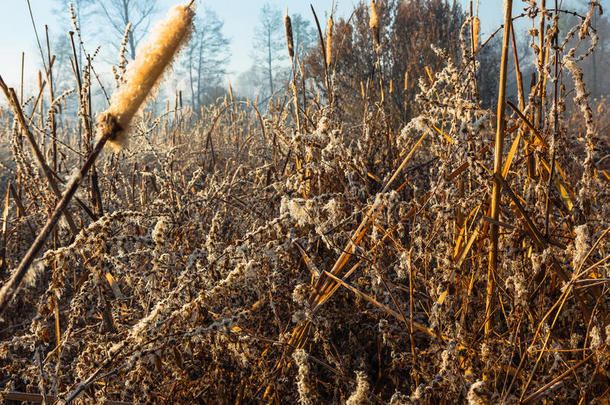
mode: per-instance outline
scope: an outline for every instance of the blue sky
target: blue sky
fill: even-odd
[[[27,6],[26,0],[4,0],[2,7],[2,19],[0,25],[0,73],[9,86],[18,87],[20,75],[21,52],[25,52],[26,77],[32,77],[39,65],[40,56],[35,43],[35,38]],[[259,11],[266,0],[223,0],[217,1],[197,0],[215,11],[225,23],[225,35],[231,39],[232,58],[230,68],[233,77],[250,66],[251,44],[251,37],[259,15]],[[320,19],[325,19],[331,7],[332,0],[271,0],[270,3],[289,10],[290,14],[297,13],[307,16],[311,16],[309,4],[313,4]],[[51,32],[59,33],[58,17],[51,12],[57,5],[56,0],[30,0],[40,35],[44,35],[44,25],[48,24]],[[482,35],[488,33],[502,22],[502,0],[480,0],[479,10],[482,23]],[[338,16],[345,16],[349,14],[358,0],[335,0]],[[159,0],[160,18],[168,8],[181,0]],[[523,6],[521,1],[515,1],[515,12],[520,12]],[[466,9],[469,0],[459,0]],[[26,88],[32,88],[33,84],[26,84]],[[95,45],[89,45],[90,50]]]
[[[34,33],[29,14],[26,0],[4,0],[2,7],[3,16],[0,25],[0,73],[9,86],[17,86],[20,78],[21,53],[25,52],[26,77],[32,73],[39,64],[40,57],[36,45]],[[225,35],[231,39],[232,56],[230,70],[235,74],[247,69],[250,65],[251,45],[251,37],[259,15],[259,10],[266,1],[246,0],[202,1],[198,0],[198,4],[203,4],[214,10],[225,23],[224,28]],[[44,25],[48,24],[51,32],[59,33],[58,17],[51,12],[57,5],[56,0],[30,0],[40,35],[44,35]],[[309,4],[313,4],[321,19],[330,8],[331,2],[326,0],[316,0],[306,1],[293,0],[289,1],[270,1],[270,3],[288,9],[290,13],[301,13],[305,15],[311,15]],[[161,18],[166,10],[170,7],[181,2],[180,0],[158,0],[160,12],[157,18]],[[338,0],[339,14],[345,14],[353,8],[353,0]]]

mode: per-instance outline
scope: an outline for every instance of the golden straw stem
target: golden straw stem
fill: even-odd
[[[497,117],[495,143],[494,175],[501,176],[502,168],[503,147],[505,126],[506,88],[507,69],[508,53],[512,15],[512,0],[506,0],[504,10],[505,15],[500,78],[499,90],[497,108]],[[496,223],[491,223],[491,247],[489,259],[488,275],[487,286],[485,335],[487,336],[493,327],[492,312],[493,298],[495,289],[494,278],[497,273],[498,257],[498,246],[499,232],[497,222],[499,219],[499,208],[501,196],[501,183],[497,177],[494,180],[491,204],[491,217]]]

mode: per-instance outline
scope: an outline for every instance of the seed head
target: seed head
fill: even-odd
[[[473,18],[472,27],[472,34],[473,48],[473,52],[477,52],[476,51],[478,47],[478,43],[480,30],[480,20],[477,16]]]
[[[132,119],[140,109],[151,92],[158,84],[163,74],[182,46],[186,43],[191,31],[194,11],[190,4],[176,6],[170,10],[165,18],[156,25],[147,41],[139,47],[135,60],[128,65],[121,85],[111,98],[110,106],[98,121],[98,136],[101,136],[103,130],[108,127],[107,123],[113,121],[120,129],[117,134],[110,139],[108,143],[115,150],[120,150],[127,138],[127,132]]]
[[[284,18],[284,19],[284,20],[286,32],[286,35],[288,51],[290,58],[293,59],[294,57],[294,53],[293,32],[291,22],[291,20],[287,12]]]
[[[369,25],[372,31],[374,40],[376,46],[379,47],[379,23],[378,16],[376,8],[375,0],[371,0],[371,10],[369,22]]]
[[[333,21],[332,14],[329,18],[328,23],[326,37],[326,61],[327,67],[330,67],[332,60],[332,37]]]
[[[374,1],[375,0],[371,1],[371,11],[369,23],[370,28],[374,30],[374,29],[378,28],[378,18],[376,10],[376,5]]]

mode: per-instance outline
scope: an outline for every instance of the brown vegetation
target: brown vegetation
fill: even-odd
[[[441,0],[418,1],[430,22],[418,34],[434,39],[423,50],[407,30],[416,12],[391,0],[375,2],[377,24],[369,25],[371,4],[361,5],[349,21],[335,21],[332,30],[319,29],[320,43],[303,66],[297,59],[289,89],[265,107],[229,96],[199,113],[181,105],[180,98],[158,118],[146,111],[130,131],[130,146],[119,153],[102,155],[63,215],[73,217],[76,231],[61,221],[0,323],[0,380],[5,401],[73,400],[88,403],[422,403],[602,403],[609,394],[610,187],[607,99],[589,97],[579,64],[595,35],[590,22],[599,5],[592,1],[588,15],[572,14],[578,24],[564,35],[578,38],[576,51],[554,33],[560,11],[528,2],[527,15],[546,30],[533,37],[531,56],[536,75],[529,88],[520,77],[515,87],[498,93],[499,114],[481,104],[480,53],[491,41],[471,35],[476,19]],[[80,97],[80,119],[58,129],[54,124],[57,101],[49,112],[18,103],[34,117],[25,125],[42,149],[38,161],[22,138],[26,132],[10,114],[0,112],[3,145],[2,163],[9,186],[2,186],[1,277],[6,281],[58,203],[45,170],[62,187],[90,153],[86,129],[93,119],[86,97]],[[507,52],[515,52],[509,24],[502,28],[504,75],[521,72]],[[84,80],[78,94],[88,94],[92,80]]]

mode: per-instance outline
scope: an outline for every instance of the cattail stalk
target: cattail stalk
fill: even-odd
[[[293,32],[292,27],[291,20],[288,14],[288,13],[284,16],[284,21],[286,33],[287,46],[289,55],[291,59],[291,61],[294,57],[294,51]]]
[[[491,218],[494,222],[491,223],[491,247],[489,259],[488,276],[487,285],[485,335],[489,334],[493,326],[492,317],[492,308],[493,298],[495,291],[494,279],[497,273],[498,261],[498,248],[499,230],[498,226],[499,214],[499,208],[501,196],[501,182],[498,177],[502,177],[502,166],[504,135],[506,124],[505,119],[507,70],[508,52],[512,15],[512,0],[506,0],[505,5],[505,16],[500,77],[499,91],[497,107],[497,112],[496,135],[495,139],[494,180],[491,203]]]
[[[329,105],[333,103],[332,91],[329,73],[329,69],[330,65],[328,62],[328,58],[329,52],[325,51],[327,46],[321,27],[321,26],[313,5],[310,5],[314,18],[318,32],[320,44],[321,57],[324,64],[326,85],[329,102]],[[327,34],[331,30],[327,29]],[[328,22],[332,22],[332,15],[330,21]],[[333,52],[330,52],[331,57]],[[330,39],[332,40],[332,36]]]
[[[291,21],[287,10],[284,20],[286,33],[287,47],[289,55],[291,60],[292,80],[291,86],[293,91],[295,114],[297,126],[297,129],[299,132],[301,127],[300,122],[300,116],[299,109],[298,94],[296,86],[296,78],[295,57],[293,37],[293,31]]]
[[[76,176],[70,181],[64,194],[34,242],[9,280],[0,290],[0,313],[1,315],[15,296],[19,286],[28,272],[32,263],[44,245],[79,186],[80,182],[86,175],[107,143],[119,147],[126,139],[126,133],[132,119],[140,108],[150,92],[156,85],[169,64],[189,36],[194,15],[193,0],[187,4],[174,7],[155,29],[150,39],[141,48],[136,59],[128,67],[123,84],[111,99],[111,104],[107,111],[101,115],[97,125],[98,137],[95,146]]]
[[[472,0],[470,0],[469,9],[470,20],[471,48],[471,67],[473,99],[479,99],[477,80],[476,67],[476,59],[480,26],[480,21],[478,15],[473,15],[473,4]],[[478,14],[478,8],[477,11]]]

